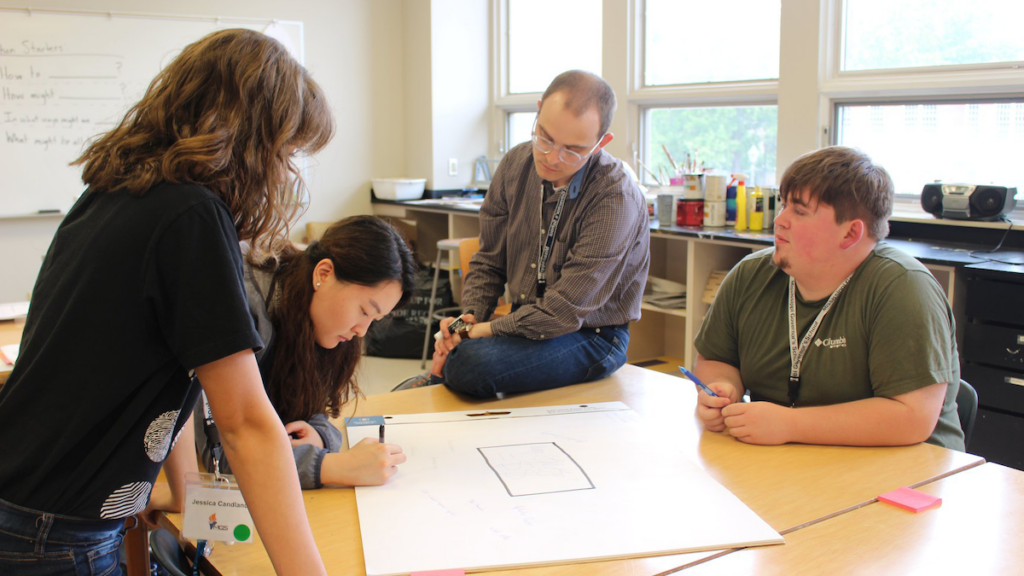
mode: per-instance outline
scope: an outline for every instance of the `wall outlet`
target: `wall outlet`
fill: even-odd
[[[448,176],[456,176],[458,173],[458,158],[449,158],[448,163]]]

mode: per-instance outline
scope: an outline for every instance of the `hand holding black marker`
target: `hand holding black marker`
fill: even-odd
[[[678,366],[679,370],[684,376],[692,381],[702,389],[709,395],[715,397],[719,396],[706,385],[695,375],[690,371],[684,367]]]

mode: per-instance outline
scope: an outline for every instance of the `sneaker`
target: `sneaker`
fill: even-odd
[[[441,383],[438,379],[433,377],[428,371],[421,374],[413,376],[403,381],[392,390],[392,392],[422,387]]]

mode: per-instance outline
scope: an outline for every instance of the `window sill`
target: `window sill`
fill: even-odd
[[[919,210],[915,211],[908,209],[895,208],[889,221],[959,227],[978,228],[1005,230],[1008,226],[1007,222],[997,221],[993,222],[987,221],[979,221],[937,218],[930,214]],[[1012,212],[1007,216],[1012,220],[1019,222],[1022,221],[1020,217]]]

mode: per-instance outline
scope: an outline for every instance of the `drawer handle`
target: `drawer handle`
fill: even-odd
[[[1003,379],[1006,383],[1020,386],[1024,386],[1024,379],[1020,378],[1010,377],[1008,376]]]

